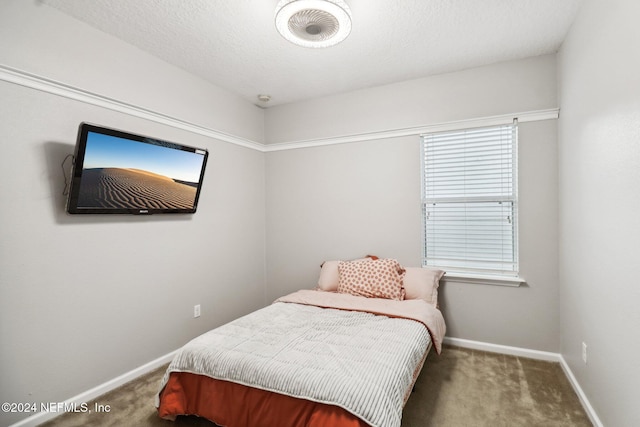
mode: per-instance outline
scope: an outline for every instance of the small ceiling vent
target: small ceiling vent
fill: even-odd
[[[349,34],[351,30],[351,13],[347,4],[342,0],[282,0],[277,4],[275,19],[277,29],[284,38],[295,44],[306,47],[317,48],[329,47],[343,41]]]

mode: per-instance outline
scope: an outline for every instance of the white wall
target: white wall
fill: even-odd
[[[322,260],[355,258],[370,254],[394,258],[408,266],[419,266],[421,261],[420,142],[418,136],[403,137],[267,153],[266,171],[267,195],[267,278],[269,299],[300,288],[315,286]],[[524,111],[557,107],[555,94],[556,72],[554,56],[544,56],[445,75],[267,109],[267,141],[274,142],[391,129]],[[557,223],[557,163],[556,120],[520,124],[520,245],[521,273],[527,280],[527,286],[511,288],[450,282],[443,285],[441,303],[448,325],[448,336],[553,352],[558,352]],[[466,98],[459,98],[461,86],[466,88]]]
[[[556,69],[555,54],[531,58],[492,65],[371,88],[338,95],[272,107],[265,111],[265,133],[266,143],[278,143],[339,136],[422,126],[430,124],[553,108],[557,108]]]
[[[0,193],[2,202],[0,234],[0,402],[61,402],[171,352],[197,335],[265,304],[264,274],[265,218],[264,154],[193,133],[0,80]],[[4,1],[0,5],[0,63],[71,84],[125,101],[139,104],[179,118],[258,139],[263,133],[262,110],[84,25],[34,1]],[[71,216],[64,213],[62,160],[73,151],[79,122],[88,121],[211,150],[197,213],[193,215],[115,216]],[[10,425],[29,414],[0,413],[0,426]],[[202,304],[202,317],[193,319],[193,305]]]
[[[640,275],[638,256],[640,252],[640,65],[640,28],[637,21],[640,16],[640,4],[635,0],[614,0],[606,2],[586,0],[559,54],[561,111],[559,139],[560,187],[560,217],[561,351],[605,426],[640,426],[640,408],[638,404],[640,377],[640,342],[638,329],[640,325],[640,290],[637,279]],[[588,364],[584,364],[581,359],[581,342],[588,344]]]
[[[368,253],[397,258],[406,265],[420,265],[419,140],[410,136],[264,154],[178,129],[0,81],[0,191],[3,203],[0,225],[0,395],[2,401],[62,401],[177,348],[193,336],[258,307],[287,292],[315,285],[321,260],[358,257]],[[261,110],[247,102],[35,1],[5,0],[0,3],[0,63],[197,124],[256,141],[275,143],[341,136],[558,107],[557,92],[561,95],[558,140],[555,120],[520,124],[520,259],[527,285],[518,289],[445,282],[441,295],[449,336],[562,353],[605,425],[639,425],[640,413],[635,400],[640,375],[634,355],[640,351],[636,328],[640,323],[636,257],[640,231],[638,219],[640,92],[640,33],[634,19],[640,15],[640,6],[632,0],[587,1],[561,52],[558,71],[555,55],[526,59]],[[208,148],[211,154],[198,213],[188,217],[70,217],[64,213],[62,159],[72,151],[78,123],[85,120]],[[589,364],[580,361],[580,342],[589,344]],[[0,426],[18,421],[19,415],[0,414]],[[203,317],[194,321],[191,307],[202,303]]]
[[[1,0],[0,5],[0,63],[88,91],[194,123],[255,141],[263,142],[264,128],[264,116],[262,110],[238,96],[218,87],[206,84],[202,80],[109,35],[93,28],[35,0]]]

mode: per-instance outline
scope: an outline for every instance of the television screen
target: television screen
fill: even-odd
[[[75,158],[67,209],[70,214],[112,213],[117,214],[195,213],[203,180],[208,154],[207,150],[155,139],[81,122],[79,129],[75,152]]]

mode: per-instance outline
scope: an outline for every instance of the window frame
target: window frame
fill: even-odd
[[[485,126],[461,128],[435,132],[424,133],[420,135],[421,189],[422,247],[422,266],[428,268],[438,268],[448,272],[443,279],[448,281],[489,284],[507,286],[519,286],[526,281],[519,276],[519,224],[518,211],[519,205],[518,182],[518,122],[515,118],[512,123],[494,124]],[[464,201],[471,204],[479,202],[467,193],[457,197],[427,197],[427,189],[428,185],[427,176],[427,138],[435,136],[444,136],[468,132],[501,131],[505,128],[510,128],[512,137],[509,143],[511,147],[510,175],[511,181],[511,191],[508,197],[502,195],[483,198],[493,203],[507,200],[512,204],[513,212],[511,230],[512,248],[510,253],[513,269],[493,269],[453,266],[435,262],[428,255],[428,230],[427,205],[435,203],[450,203]],[[466,145],[465,136],[457,140]],[[462,263],[470,261],[466,259]]]

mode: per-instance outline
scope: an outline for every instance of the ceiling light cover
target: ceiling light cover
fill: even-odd
[[[329,47],[343,41],[351,31],[351,12],[344,0],[281,0],[276,7],[275,21],[277,29],[284,38],[295,44],[306,47],[317,48]]]

